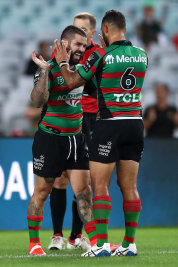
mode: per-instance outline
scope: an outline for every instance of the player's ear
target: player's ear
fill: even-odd
[[[92,30],[92,39],[93,37],[96,33],[96,30]]]

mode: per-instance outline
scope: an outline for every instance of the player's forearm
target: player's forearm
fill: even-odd
[[[41,70],[39,79],[36,85],[33,89],[31,93],[31,99],[35,107],[39,108],[40,107],[44,105],[48,100],[49,95],[48,88],[48,70]]]
[[[78,71],[71,71],[68,67],[67,65],[66,65],[61,68],[61,70],[62,74],[67,85],[71,90],[80,86],[84,84],[86,82],[81,78],[80,80],[80,77],[78,73]]]

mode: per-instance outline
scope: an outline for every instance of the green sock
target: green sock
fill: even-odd
[[[89,237],[91,247],[97,243],[97,235],[95,221],[91,221],[85,224],[85,230],[88,235],[88,239]]]
[[[97,236],[97,244],[99,247],[103,246],[104,243],[108,243],[108,222],[112,208],[112,205],[110,196],[95,196],[93,199],[93,215],[95,219],[96,228]]]
[[[30,239],[30,243],[36,243],[40,242],[39,232],[41,228],[43,217],[44,216],[27,216],[28,222],[29,235]]]
[[[122,245],[124,248],[128,247],[130,243],[134,243],[137,225],[139,218],[141,207],[141,201],[139,200],[135,200],[131,201],[124,201],[123,204],[124,213],[125,221],[125,234],[124,239],[122,243]]]

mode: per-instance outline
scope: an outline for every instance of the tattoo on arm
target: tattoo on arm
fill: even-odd
[[[80,218],[84,224],[88,222],[93,220],[94,218],[93,219],[92,208],[92,203],[90,199],[88,199],[88,197],[82,192],[78,194],[77,199],[77,203],[78,211]]]
[[[36,107],[40,107],[44,105],[47,101],[49,96],[48,85],[48,70],[41,70],[39,79],[36,85],[33,89],[31,93],[31,97],[32,101],[35,106]]]

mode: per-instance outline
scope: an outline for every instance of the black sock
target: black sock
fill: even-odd
[[[63,222],[66,209],[66,189],[59,189],[53,188],[51,193],[50,196],[50,203],[52,220],[54,232],[54,234],[59,233],[63,236],[62,231]]]
[[[70,239],[73,240],[75,239],[77,235],[82,233],[83,224],[78,214],[77,205],[76,198],[74,194],[74,197],[72,205],[73,220],[72,223],[72,230],[71,234]]]

